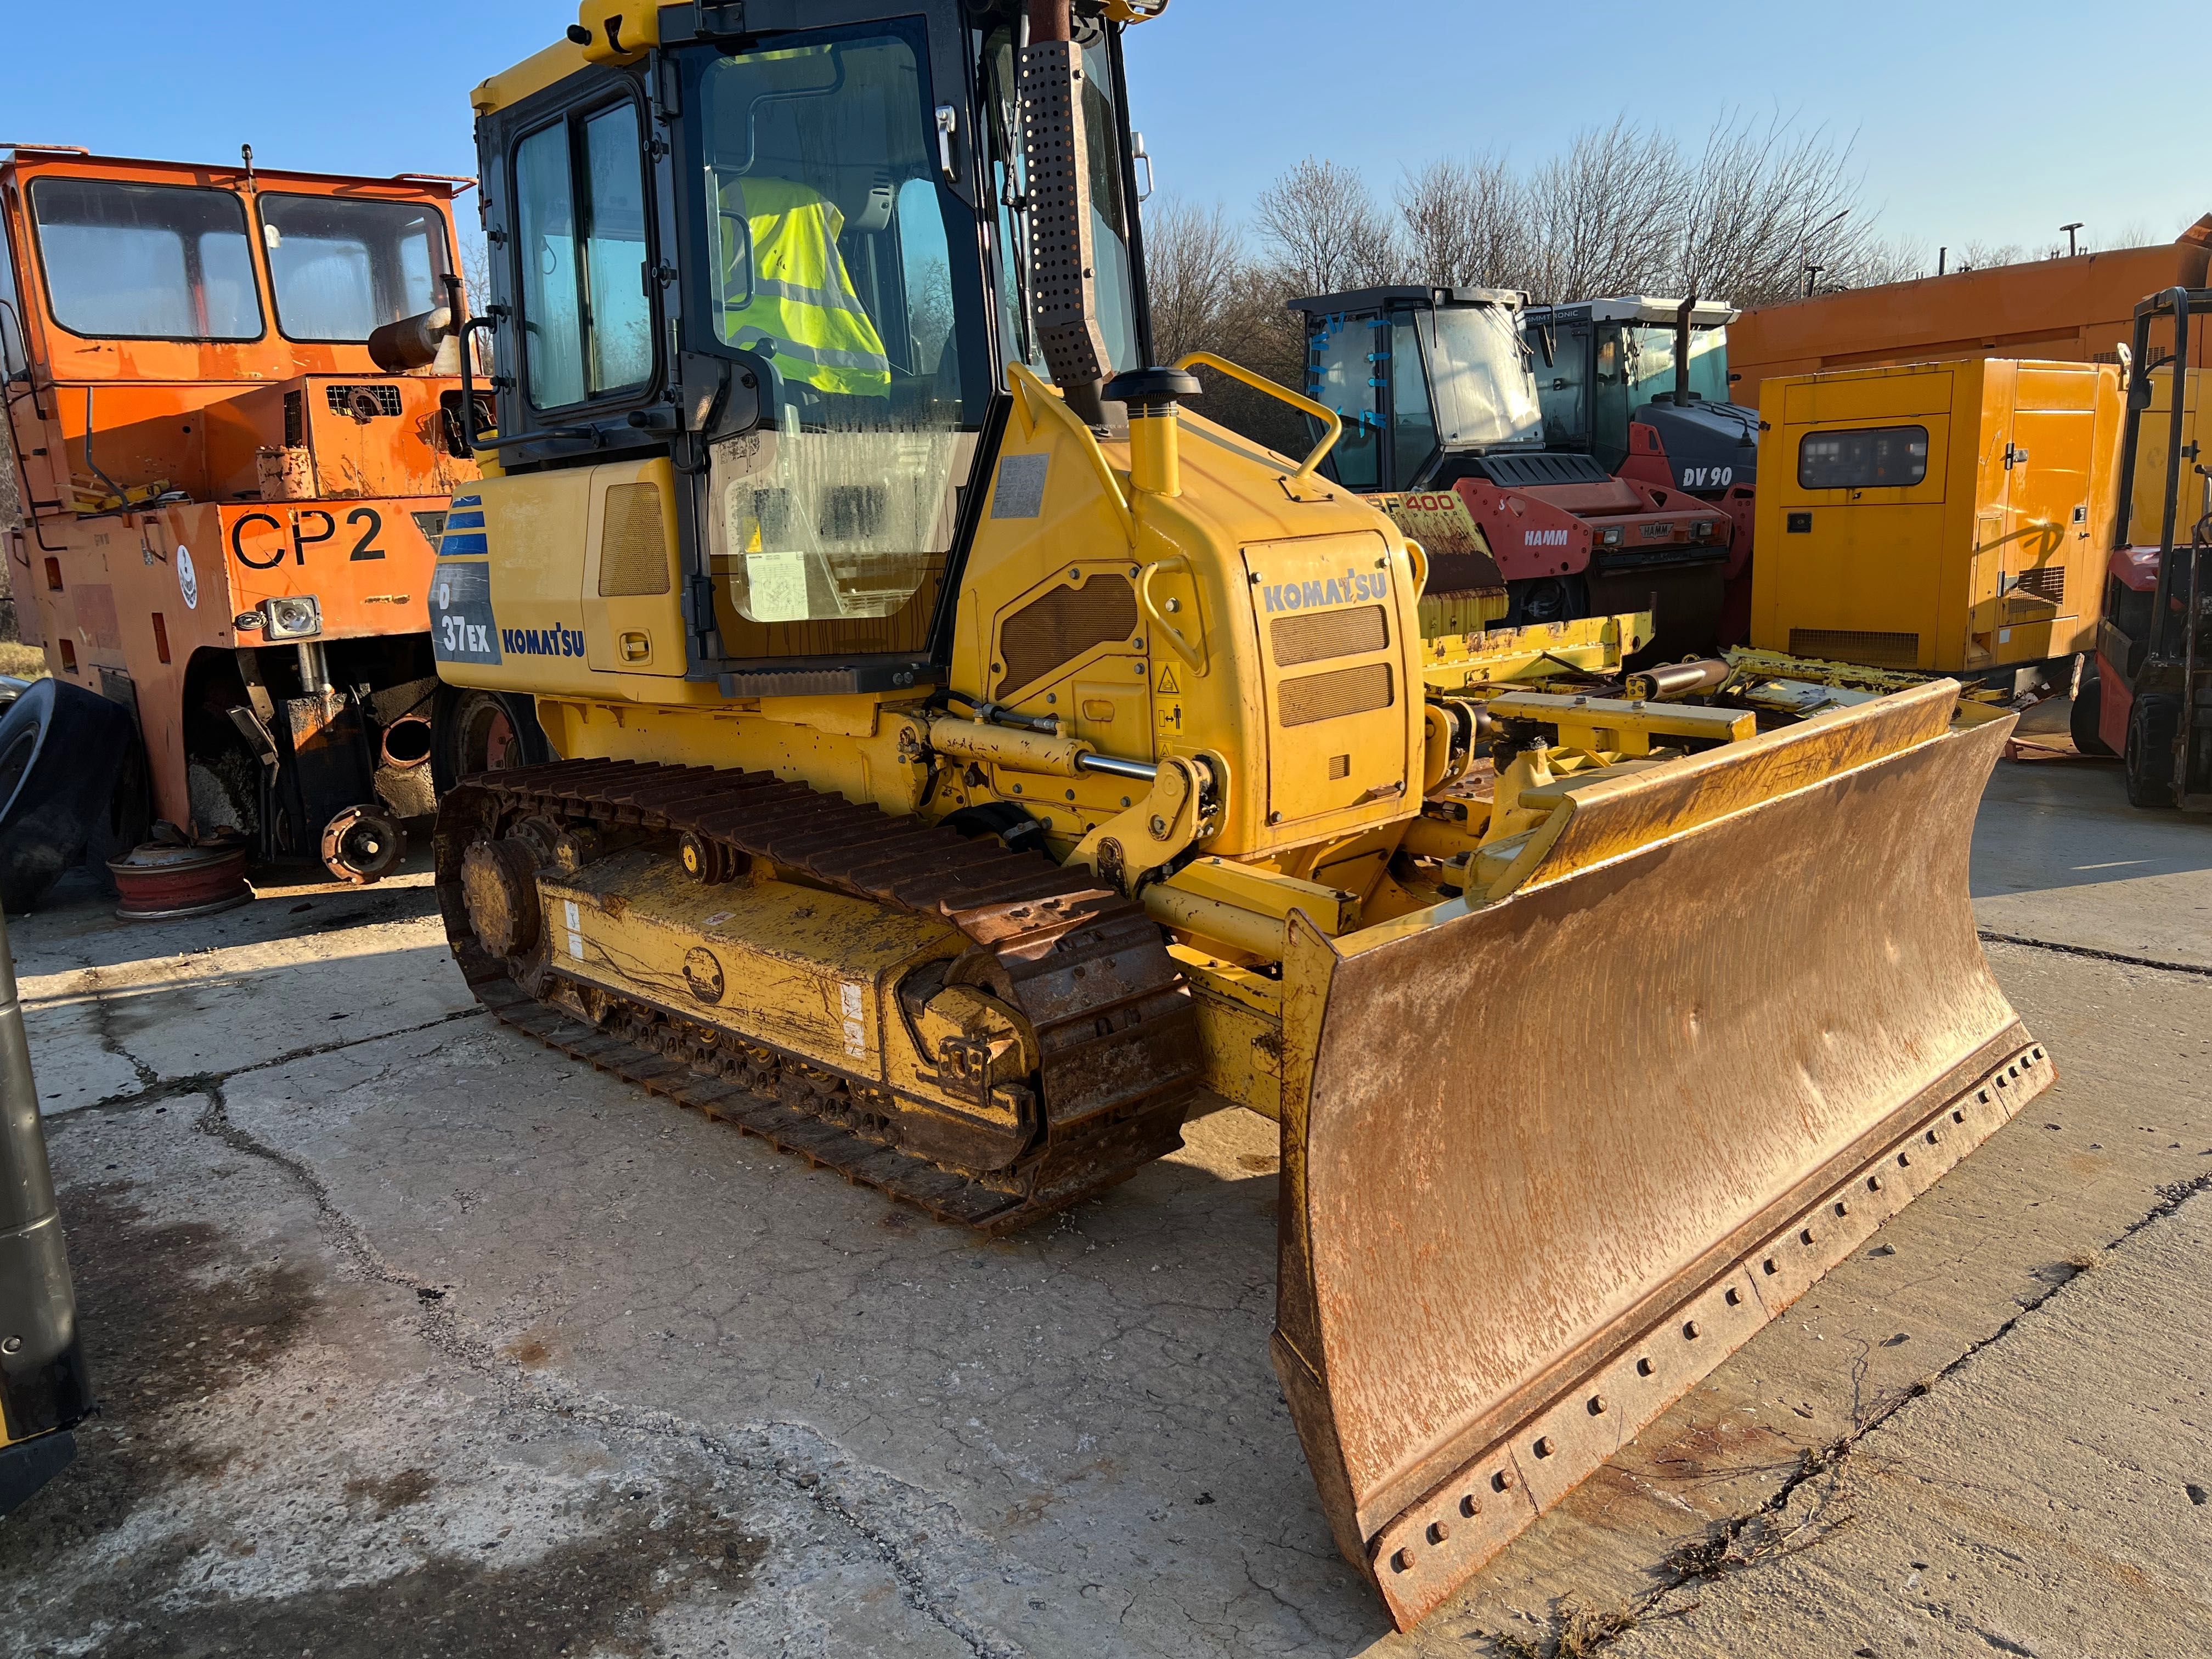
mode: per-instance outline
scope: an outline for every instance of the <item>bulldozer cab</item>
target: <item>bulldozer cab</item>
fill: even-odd
[[[944,586],[975,508],[1012,363],[1044,368],[1024,200],[1017,7],[966,8],[942,0],[884,18],[781,3],[640,10],[650,52],[563,45],[478,90],[480,145],[495,188],[488,205],[494,305],[488,320],[501,363],[496,436],[482,441],[510,474],[666,456],[675,430],[696,436],[696,469],[672,477],[682,581],[655,569],[639,579],[600,568],[599,598],[636,601],[608,616],[609,666],[708,681],[739,696],[762,675],[817,674],[819,687],[860,693],[913,684],[951,653]],[[1147,353],[1117,29],[1079,19],[1091,258],[1103,379]]]
[[[1668,454],[1677,460],[1676,484],[1683,489],[1711,489],[1755,481],[1757,411],[1734,402],[1726,329],[1739,313],[1723,303],[1694,302],[1688,319],[1690,340],[1686,376],[1677,373],[1681,301],[1635,296],[1528,308],[1521,315],[1541,401],[1547,442],[1554,449],[1592,453],[1607,471],[1617,471],[1632,453],[1631,424],[1657,426]]]
[[[1407,492],[1448,483],[1457,463],[1487,455],[1535,452],[1546,444],[1528,350],[1518,334],[1519,294],[1506,290],[1399,286],[1297,300],[1292,306],[1306,318],[1309,337],[1307,394],[1334,411],[1345,428],[1329,462],[1335,480],[1364,494]]]

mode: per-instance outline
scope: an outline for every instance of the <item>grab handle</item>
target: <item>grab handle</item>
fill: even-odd
[[[1188,575],[1191,568],[1186,556],[1177,555],[1144,566],[1137,579],[1137,593],[1140,607],[1156,629],[1165,635],[1172,647],[1194,672],[1203,673],[1206,665],[1201,628],[1200,640],[1194,642],[1170,618],[1155,599],[1152,590],[1153,580],[1165,570]]]

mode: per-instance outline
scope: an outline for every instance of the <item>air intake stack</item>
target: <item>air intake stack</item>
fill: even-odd
[[[1112,365],[1099,324],[1085,84],[1086,71],[1083,50],[1073,38],[1072,0],[1030,0],[1030,41],[1021,52],[1020,85],[1030,216],[1030,283],[1035,327],[1049,372],[1077,415],[1094,427],[1104,423],[1099,389]]]

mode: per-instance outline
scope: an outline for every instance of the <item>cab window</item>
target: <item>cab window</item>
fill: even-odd
[[[1402,489],[1410,488],[1438,447],[1437,433],[1417,327],[1401,321],[1393,327],[1391,353],[1394,465],[1392,488]]]
[[[440,279],[451,270],[443,215],[428,204],[263,193],[259,204],[279,330],[292,341],[362,344],[377,328],[430,310],[441,303]]]
[[[567,119],[528,136],[515,149],[515,195],[526,386],[532,405],[540,410],[559,408],[642,386],[651,375],[653,356],[641,127],[636,106],[626,101]]]
[[[61,328],[82,337],[228,342],[258,340],[265,331],[244,204],[229,191],[46,176],[33,182],[30,193],[38,247],[53,317]]]
[[[1376,364],[1372,362],[1384,325],[1376,318],[1311,317],[1308,395],[1334,410],[1343,422],[1343,434],[1329,457],[1337,481],[1355,491],[1373,491],[1380,487],[1381,452]]]
[[[1577,321],[1528,323],[1523,330],[1533,353],[1532,368],[1537,380],[1547,447],[1564,450],[1582,450],[1589,441],[1589,395],[1591,350],[1589,323]]]
[[[1107,46],[1085,46],[1084,102],[1099,326],[1113,372],[1139,367],[1130,203],[1127,199],[1119,112],[1113,102],[1114,72]],[[1008,342],[1008,352],[1042,374],[1048,368],[1030,315],[1028,224],[1013,204],[1029,194],[1018,89],[1018,48],[1014,31],[1001,25],[986,36],[982,50],[993,198],[999,204],[997,231],[993,239],[998,263],[998,298],[1003,337]]]
[[[720,460],[711,556],[731,606],[747,624],[875,623],[926,608],[954,538],[957,501],[988,403],[987,326],[969,208],[947,186],[920,33],[888,22],[701,60],[695,96],[703,134],[702,311],[711,319],[714,340],[761,363],[770,441]],[[842,630],[837,637],[886,637],[895,630]]]

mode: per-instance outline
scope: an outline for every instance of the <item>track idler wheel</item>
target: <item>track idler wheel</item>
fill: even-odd
[[[686,831],[680,838],[679,848],[681,863],[688,877],[704,886],[725,885],[736,878],[750,862],[744,855],[724,844],[695,832]]]
[[[543,930],[543,919],[536,878],[537,860],[531,845],[513,838],[475,842],[464,854],[461,875],[463,902],[471,923],[483,947],[495,956],[511,957],[526,954],[536,945]]]
[[[377,808],[356,805],[339,812],[325,825],[320,841],[320,856],[327,870],[337,880],[358,885],[372,884],[394,873],[405,858],[407,845],[404,832],[392,818]]]

